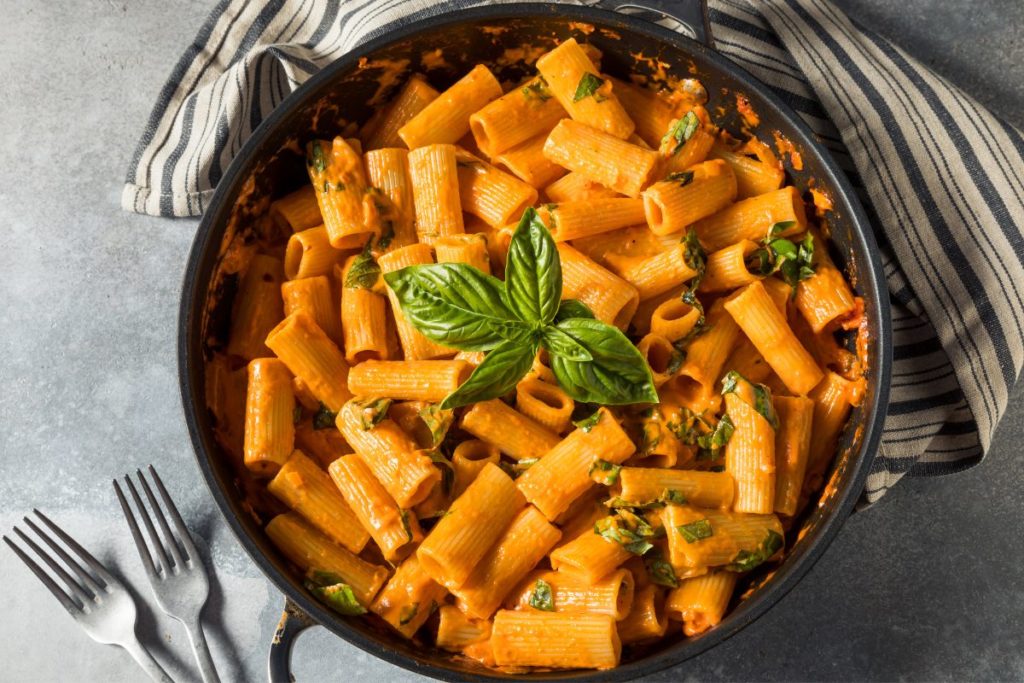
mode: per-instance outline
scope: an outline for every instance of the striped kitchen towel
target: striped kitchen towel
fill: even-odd
[[[959,90],[925,68],[889,42],[855,24],[826,0],[709,0],[712,29],[717,49],[753,73],[793,107],[826,145],[862,195],[880,243],[892,303],[895,351],[892,394],[881,447],[867,484],[864,502],[876,501],[903,476],[955,473],[979,462],[988,447],[1024,360],[1024,138]],[[166,82],[130,165],[122,202],[126,210],[165,216],[200,216],[225,168],[260,121],[283,99],[320,68],[373,36],[413,19],[478,3],[465,0],[441,3],[416,0],[221,0]]]

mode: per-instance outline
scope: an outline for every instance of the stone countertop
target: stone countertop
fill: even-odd
[[[205,623],[224,680],[263,680],[265,655],[283,600],[252,564],[216,514],[193,462],[179,401],[174,351],[180,281],[196,221],[159,219],[123,213],[118,207],[123,174],[157,92],[213,4],[212,0],[79,0],[71,4],[0,0],[0,72],[5,83],[0,132],[5,161],[0,170],[0,225],[7,236],[0,252],[0,469],[0,527],[6,532],[30,509],[38,505],[131,583],[140,598],[152,605],[150,591],[111,490],[110,478],[151,462],[158,467],[216,572]],[[1023,390],[1018,387],[985,465],[953,477],[905,480],[877,506],[852,518],[813,571],[766,615],[725,644],[651,681],[690,679],[947,679],[1024,679],[1024,525]],[[1024,125],[1024,6],[1017,0],[948,3],[941,0],[843,0],[838,3],[862,22],[884,33],[1018,126]],[[125,652],[92,643],[6,548],[0,552],[6,618],[0,626],[1,680],[144,680]],[[364,654],[317,628],[303,636],[295,649],[294,670],[299,680],[406,680],[419,678]],[[177,680],[195,680],[196,672],[182,627],[149,608],[140,615],[140,632]]]

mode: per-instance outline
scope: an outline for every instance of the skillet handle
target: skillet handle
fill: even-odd
[[[293,645],[298,636],[307,629],[316,625],[315,621],[303,612],[290,600],[286,598],[284,610],[272,640],[268,655],[268,680],[272,683],[291,683],[295,680],[291,673],[290,664]]]
[[[612,0],[599,0],[598,6],[609,8],[622,13],[639,15],[651,21],[681,32],[713,49],[713,42],[706,0]]]

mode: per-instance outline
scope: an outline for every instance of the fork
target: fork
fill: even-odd
[[[78,562],[48,534],[28,517],[23,518],[24,523],[39,537],[77,578],[73,577],[48,553],[16,526],[14,532],[50,569],[66,585],[66,591],[19,546],[4,534],[3,540],[29,568],[94,641],[106,644],[115,644],[125,649],[153,680],[163,683],[173,683],[171,679],[141,643],[136,634],[136,605],[129,591],[87,551],[39,510],[32,510],[55,537],[59,538],[78,558]]]
[[[117,481],[112,482],[129,526],[143,564],[149,577],[157,603],[166,614],[181,622],[185,627],[204,682],[213,683],[220,681],[199,620],[209,593],[209,579],[186,526],[155,469],[150,465],[148,470],[177,533],[173,533],[142,470],[136,470],[136,475],[163,534],[162,542],[135,486],[129,476],[125,475],[124,480],[150,538],[153,555],[148,549],[131,508]]]

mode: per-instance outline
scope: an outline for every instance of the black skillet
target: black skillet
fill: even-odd
[[[288,681],[291,646],[299,632],[317,623],[370,654],[420,674],[448,680],[511,678],[541,680],[574,679],[625,681],[674,666],[733,636],[788,593],[823,553],[851,511],[861,491],[880,438],[888,396],[891,355],[889,303],[875,241],[865,216],[846,178],[796,114],[758,80],[713,50],[706,9],[700,0],[658,3],[657,10],[637,13],[637,5],[615,3],[618,11],[559,4],[504,4],[408,18],[371,37],[369,41],[330,64],[291,95],[257,128],[223,177],[199,227],[187,265],[180,309],[179,372],[186,419],[200,468],[213,497],[235,535],[260,569],[285,596],[285,612],[270,651],[269,672],[271,681]],[[304,182],[305,171],[299,154],[282,150],[288,141],[338,133],[334,116],[314,116],[317,111],[335,112],[347,120],[362,121],[371,113],[366,103],[377,90],[380,69],[358,67],[359,60],[411,60],[410,70],[425,72],[435,86],[443,89],[478,62],[488,63],[501,80],[520,78],[523,68],[496,63],[503,51],[523,44],[546,45],[571,36],[594,43],[603,53],[602,70],[621,77],[631,72],[649,73],[652,63],[635,57],[657,58],[671,75],[700,78],[710,96],[709,112],[720,104],[726,109],[725,128],[738,131],[733,95],[746,94],[762,122],[753,131],[768,142],[778,130],[803,154],[803,170],[787,168],[788,180],[805,190],[811,180],[832,197],[836,210],[829,216],[833,257],[854,277],[858,294],[864,298],[870,336],[866,398],[843,435],[827,491],[809,506],[798,529],[789,534],[787,559],[771,574],[754,574],[746,583],[757,590],[737,603],[717,627],[698,637],[672,640],[647,648],[626,650],[621,667],[606,672],[576,671],[508,675],[411,643],[367,619],[343,618],[315,601],[242,504],[234,469],[213,436],[213,418],[205,407],[204,360],[223,339],[235,284],[228,277],[213,281],[227,232],[251,219],[236,204],[247,178],[255,177],[254,196],[280,196]],[[441,47],[447,66],[428,71],[419,56]],[[348,677],[339,661],[338,679]]]

